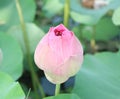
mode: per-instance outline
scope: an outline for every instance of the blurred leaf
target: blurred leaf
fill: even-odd
[[[120,25],[120,7],[118,8],[114,11],[112,19],[114,24],[116,25]]]
[[[89,25],[93,25],[97,23],[101,18],[101,17],[105,15],[109,10],[117,8],[120,4],[119,0],[108,0],[109,4],[105,6],[98,9],[89,9],[82,6],[81,1],[82,0],[71,0],[71,10],[70,14],[74,21],[85,24]]]
[[[99,40],[106,41],[111,39],[118,35],[120,32],[120,31],[119,27],[116,27],[112,22],[111,18],[109,17],[105,17],[103,18],[94,26],[87,25],[83,25],[83,28],[80,28],[80,26],[78,27],[73,28],[73,32],[74,30],[77,36],[81,35],[83,38],[84,38],[88,40],[91,40],[94,34],[93,34],[95,31],[95,40]]]
[[[16,7],[15,2],[15,0],[1,0],[0,3],[0,25],[2,25],[1,29],[2,28],[3,30],[7,30],[5,29],[12,25],[19,24],[19,18]],[[29,22],[33,21],[35,14],[36,8],[34,0],[18,0],[20,1],[20,5],[21,5],[24,18],[25,22]]]
[[[1,54],[3,54],[1,48],[0,49],[0,63],[1,65],[3,55]]]
[[[75,34],[81,41],[82,38],[82,29],[85,27],[83,25],[79,25],[74,27],[73,26],[72,30]]]
[[[82,30],[82,34],[83,38],[88,39],[86,40],[91,40],[93,36],[94,30],[93,32],[93,27],[95,26],[91,26],[85,25],[84,26]],[[95,36],[96,36],[96,35],[95,34]]]
[[[75,94],[60,94],[56,96],[53,96],[45,98],[43,99],[81,99]]]
[[[43,8],[42,8],[45,13],[45,15],[49,18],[53,16],[59,12],[63,9],[63,2],[62,4],[61,0],[46,0],[45,4],[43,6]]]
[[[34,53],[36,47],[38,43],[44,35],[44,32],[34,24],[32,23],[28,23],[30,24],[26,24],[27,31],[28,35],[29,41],[31,52],[32,53]],[[26,48],[24,42],[23,35],[21,34],[23,34],[20,26],[15,26],[11,27],[8,31],[8,34],[12,35],[20,44],[24,52],[25,54],[26,52]]]
[[[0,72],[0,98],[3,99],[24,99],[25,97],[25,95],[19,83],[18,82],[14,82],[14,80],[8,75],[6,73]]]
[[[82,67],[79,73],[77,74],[76,79],[75,85],[73,90],[73,94],[74,93],[78,95],[83,99],[119,99],[120,97],[120,60],[120,51],[116,53],[108,52],[98,53],[94,55],[88,55],[90,54],[85,55],[84,62]]]
[[[3,55],[3,57],[2,61],[0,65],[0,71],[3,71],[7,73],[13,77],[14,80],[15,78],[15,80],[19,78],[21,76],[22,72],[23,64],[22,65],[23,59],[23,54],[20,47],[15,39],[10,36],[3,33],[0,33],[0,47],[2,51]]]
[[[111,18],[110,17],[106,17],[106,18],[101,19],[96,26],[96,38],[95,36],[96,40],[107,40],[111,39],[116,36],[120,33],[120,31],[119,27],[116,27],[112,22]]]

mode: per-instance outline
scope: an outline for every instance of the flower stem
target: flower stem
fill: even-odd
[[[55,92],[55,96],[59,94],[60,92],[60,84],[56,84]]]
[[[95,53],[96,51],[96,43],[95,39],[96,33],[96,26],[94,24],[93,29],[92,39],[90,40],[90,44],[92,49],[92,53]]]
[[[36,97],[36,99],[39,99],[39,97],[37,93],[38,91],[37,92],[37,87],[39,87],[39,89],[41,92],[41,96],[44,97],[45,95],[43,91],[42,86],[41,86],[39,81],[37,75],[34,70],[32,59],[30,52],[30,47],[27,33],[26,27],[22,13],[22,10],[20,5],[19,0],[16,0],[16,6],[18,13],[20,21],[21,27],[23,32],[21,33],[23,33],[23,37],[26,48],[27,52],[26,50],[28,64],[30,68],[30,72],[31,74],[33,87],[35,91]]]
[[[69,22],[69,18],[70,6],[70,0],[65,0],[64,11],[64,22],[63,22],[66,27],[68,27]]]

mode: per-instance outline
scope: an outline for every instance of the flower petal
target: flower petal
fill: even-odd
[[[48,80],[54,84],[60,84],[68,80],[69,77],[58,75],[53,74],[55,73],[49,73],[45,71],[44,70],[45,75]]]

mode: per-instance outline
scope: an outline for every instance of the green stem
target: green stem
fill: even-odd
[[[56,84],[55,92],[55,96],[59,94],[60,92],[60,84]]]
[[[69,22],[69,18],[70,8],[70,0],[65,0],[64,11],[64,22],[63,22],[66,27],[68,27]]]
[[[25,99],[28,99],[31,89],[32,88],[30,88]]]
[[[96,26],[94,24],[93,29],[93,31],[92,38],[90,42],[91,48],[92,48],[92,52],[95,53],[96,51],[96,43],[95,39],[96,33]]]
[[[22,13],[22,10],[20,5],[19,0],[16,0],[16,5],[18,13],[20,20],[21,27],[23,32],[21,33],[23,33],[23,37],[26,48],[27,51],[26,52],[27,56],[27,60],[30,68],[30,72],[31,74],[33,87],[35,91],[36,95],[36,99],[39,99],[39,97],[37,93],[37,86],[41,87],[40,88],[39,90],[41,91],[41,94],[43,98],[45,96],[42,88],[40,84],[37,76],[34,70],[33,63],[32,62],[32,58],[30,52],[30,47],[28,38],[27,33],[26,27]]]

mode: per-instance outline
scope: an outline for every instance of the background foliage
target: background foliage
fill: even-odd
[[[120,36],[120,0],[105,0],[109,3],[107,5],[103,5],[98,8],[94,8],[94,2],[98,0],[88,0],[84,4],[83,0],[23,0],[19,0],[19,2],[22,12],[23,19],[24,19],[22,23],[20,19],[21,18],[18,12],[18,8],[16,6],[18,0],[2,0],[0,2],[0,95],[1,99],[26,99],[24,98],[38,99],[42,98],[46,96],[54,95],[54,90],[55,86],[46,80],[42,71],[37,69],[33,61],[33,55],[37,44],[40,40],[47,32],[51,26],[55,26],[61,23],[64,23],[65,19],[65,14],[68,14],[67,20],[68,20],[67,27],[72,30],[82,43],[84,50],[84,62],[81,69],[76,76],[69,79],[68,81],[61,85],[61,92],[58,96],[54,96],[43,98],[46,99],[119,99],[120,97]],[[89,1],[93,1],[92,5],[88,5]],[[65,4],[69,5],[67,9],[65,6]],[[27,39],[24,37],[26,32]],[[32,89],[29,95],[29,89]]]

